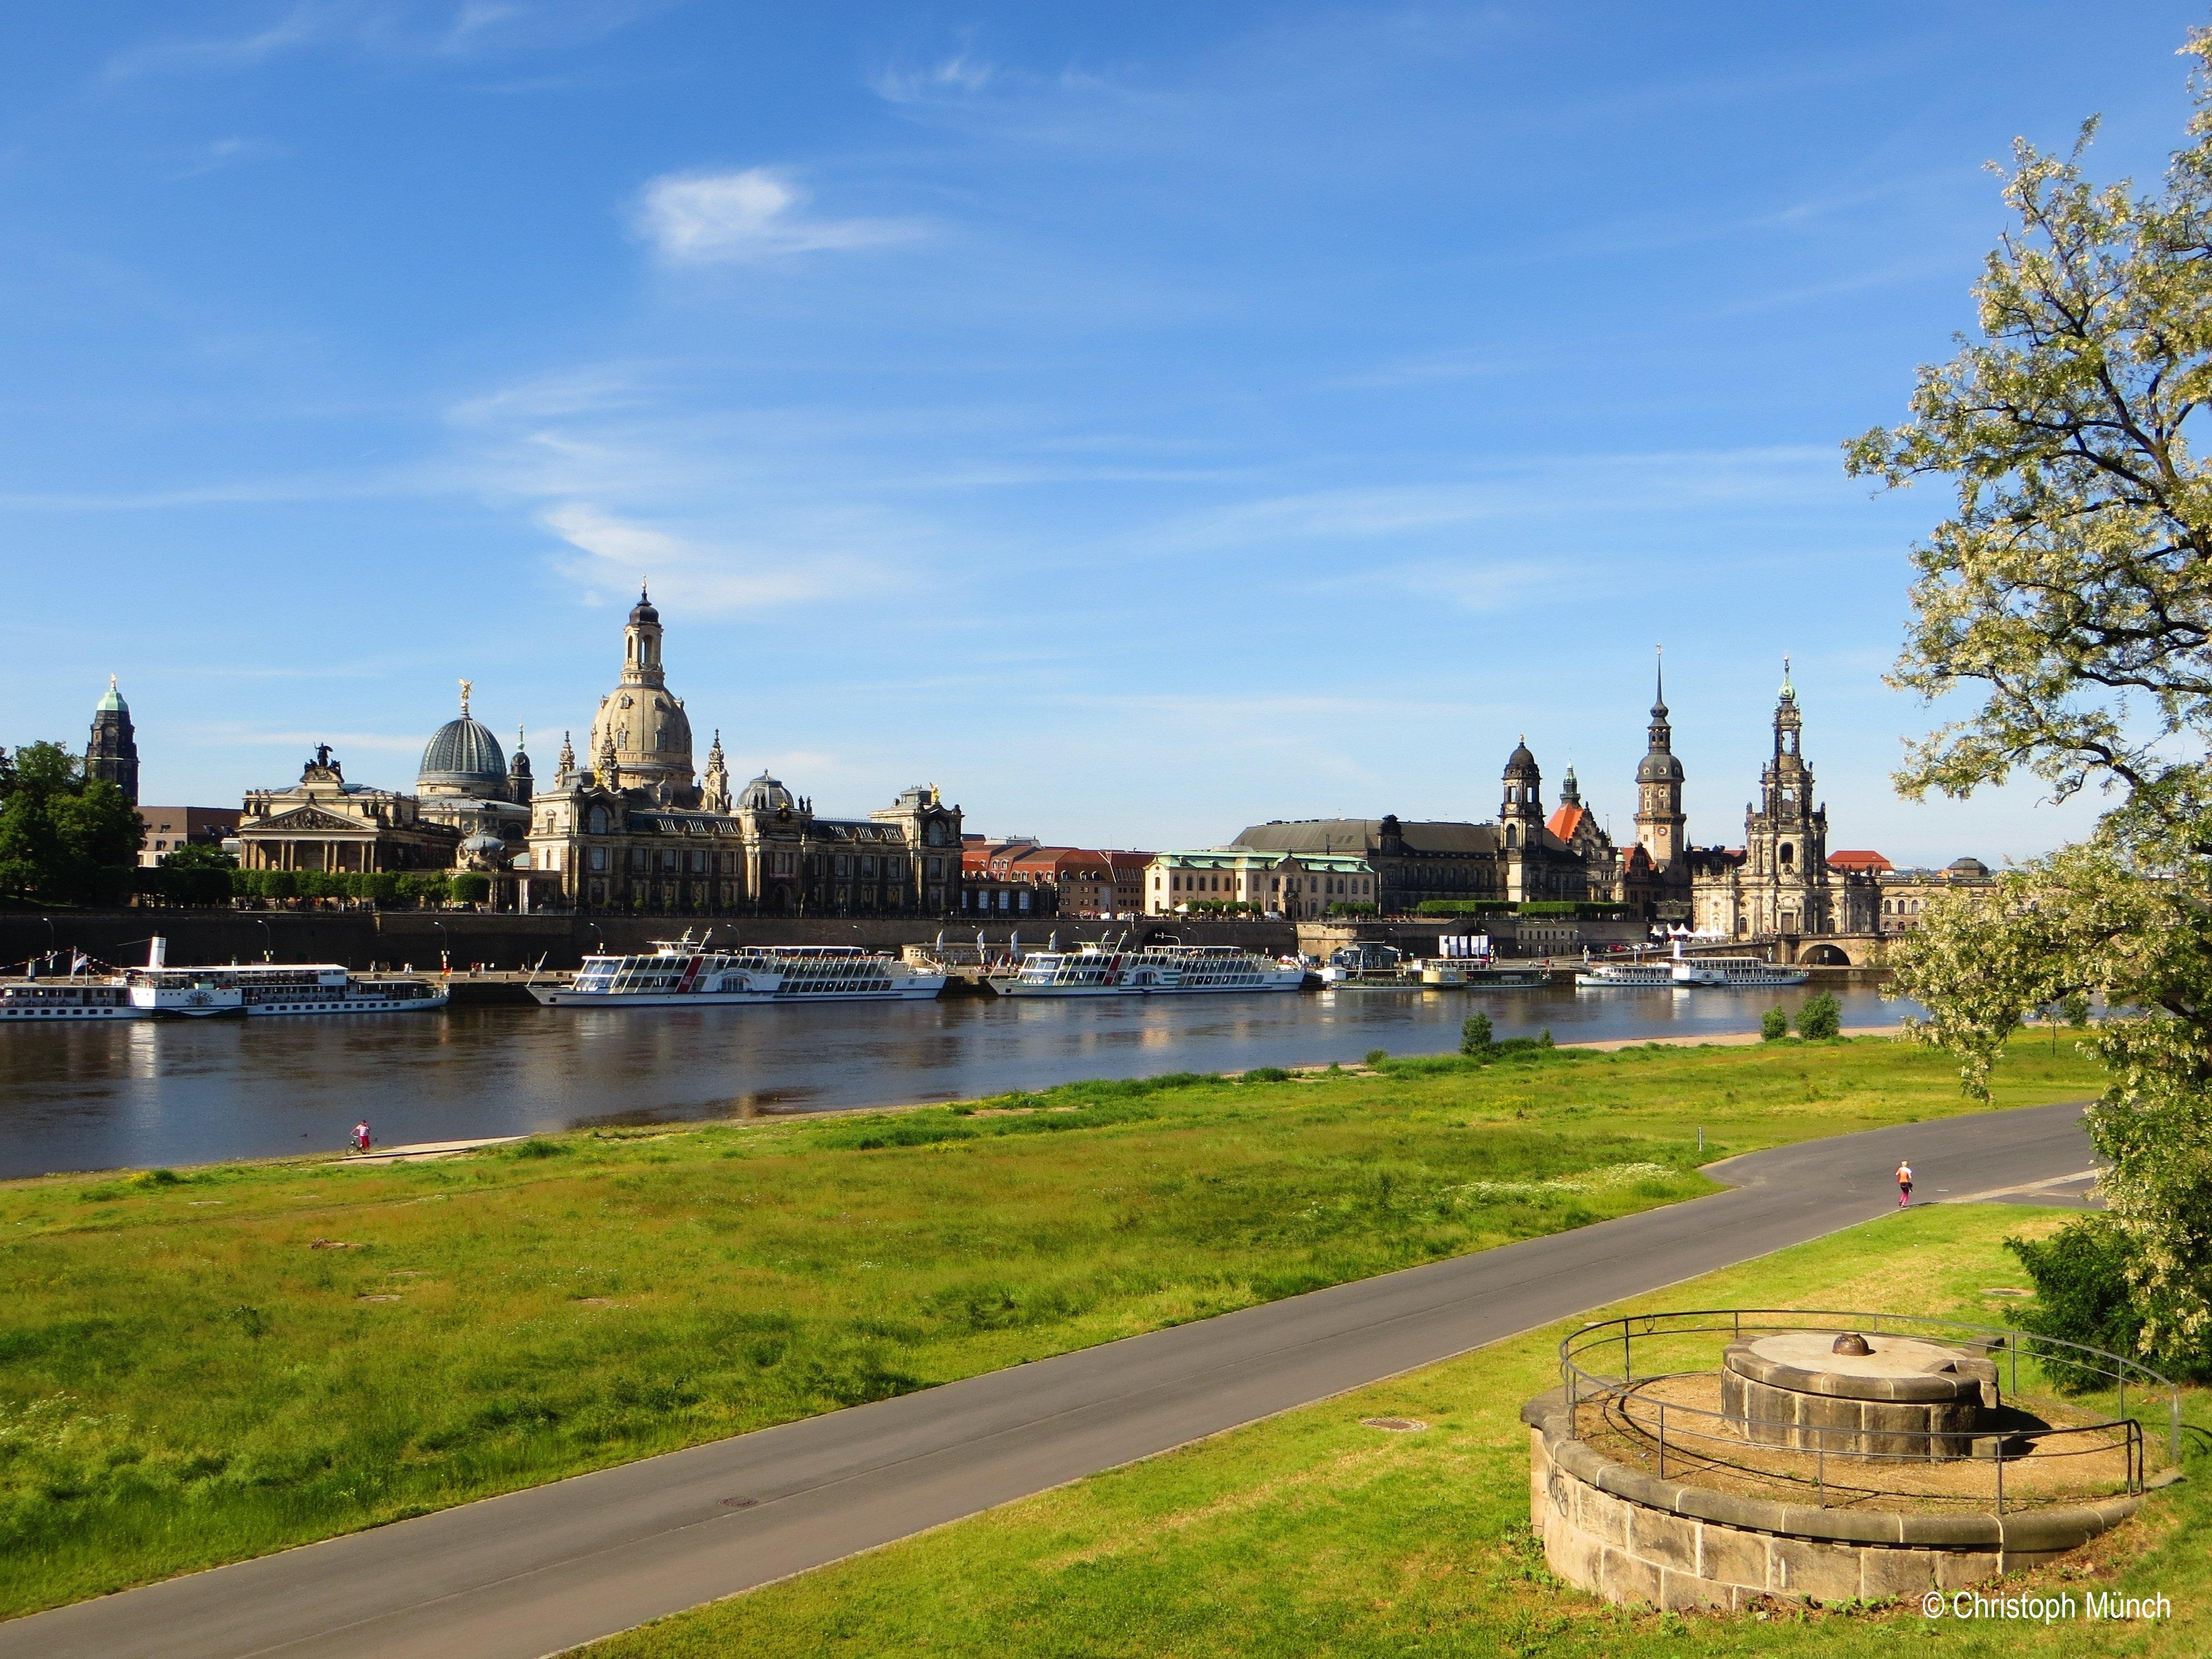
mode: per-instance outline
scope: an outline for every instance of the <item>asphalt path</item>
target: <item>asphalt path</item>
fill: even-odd
[[[2030,1194],[2091,1169],[2079,1103],[1954,1117],[1757,1152],[1711,1166],[1729,1192],[1384,1275],[581,1476],[0,1625],[0,1659],[243,1659],[275,1655],[354,1659],[532,1659],[1548,1323],[1895,1211],[1893,1170],[1901,1157],[1917,1167],[1917,1199],[1941,1201]]]

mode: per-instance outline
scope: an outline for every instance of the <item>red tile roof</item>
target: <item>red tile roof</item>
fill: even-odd
[[[1579,826],[1589,815],[1584,808],[1578,805],[1563,804],[1557,808],[1547,822],[1547,830],[1563,842],[1570,841]]]
[[[1879,873],[1891,871],[1893,867],[1890,860],[1878,852],[1870,850],[1841,850],[1830,854],[1826,862],[1831,868],[1845,871]]]

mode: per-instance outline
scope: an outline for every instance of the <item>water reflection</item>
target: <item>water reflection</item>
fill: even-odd
[[[1766,1007],[1802,1004],[1805,988],[1761,993],[1556,989],[1476,994],[1372,993],[1128,1000],[951,1000],[924,1004],[621,1012],[465,1007],[418,1017],[58,1025],[0,1030],[0,1176],[336,1150],[356,1117],[367,1115],[385,1143],[963,1097],[1086,1078],[1355,1060],[1374,1048],[1408,1054],[1453,1049],[1464,1016],[1480,1007],[1502,1038],[1550,1029],[1559,1042],[1752,1031]],[[1862,987],[1838,991],[1847,1024],[1888,1024],[1911,1009]]]

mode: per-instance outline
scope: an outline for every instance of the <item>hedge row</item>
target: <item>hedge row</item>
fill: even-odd
[[[483,902],[490,897],[490,878],[479,872],[330,872],[267,870],[161,867],[137,871],[137,891],[173,903],[222,905],[234,898],[289,899],[358,899],[382,905],[402,903],[431,906],[449,902]]]

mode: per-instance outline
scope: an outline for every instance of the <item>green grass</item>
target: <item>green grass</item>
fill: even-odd
[[[1256,1659],[1257,1656],[1544,1656],[1546,1659],[1651,1659],[1683,1651],[1754,1659],[1897,1655],[2201,1655],[2212,1649],[2212,1506],[2202,1452],[2189,1459],[2197,1478],[2154,1498],[2147,1513],[2069,1562],[2009,1582],[2041,1589],[2163,1591],[2178,1615],[2172,1626],[2125,1627],[1923,1620],[1914,1605],[1758,1615],[1668,1614],[1613,1607],[1551,1578],[1528,1523],[1527,1431],[1516,1420],[1522,1401],[1556,1384],[1556,1344],[1571,1321],[591,1645],[585,1659],[834,1659],[884,1652]],[[1977,1205],[1919,1208],[1604,1310],[1608,1313],[1731,1305],[1893,1308],[2001,1323],[2004,1304],[1981,1292],[2020,1282],[2002,1238],[2054,1228],[2066,1218],[2049,1210]],[[1419,1434],[1384,1434],[1358,1425],[1376,1416],[1413,1417],[1431,1425]],[[2212,1402],[2193,1391],[2187,1420],[2212,1424]]]
[[[1553,1054],[1482,1067],[1453,1059],[1390,1062],[1381,1075],[1240,1083],[1201,1077],[1100,1085],[910,1113],[547,1137],[459,1161],[390,1168],[289,1163],[0,1186],[0,1613],[24,1611],[1293,1293],[1697,1194],[1697,1127],[1711,1157],[1964,1109],[1941,1058],[1877,1040],[1828,1045]],[[2027,1043],[2002,1080],[2003,1104],[2081,1097],[2095,1087],[2087,1064]]]

